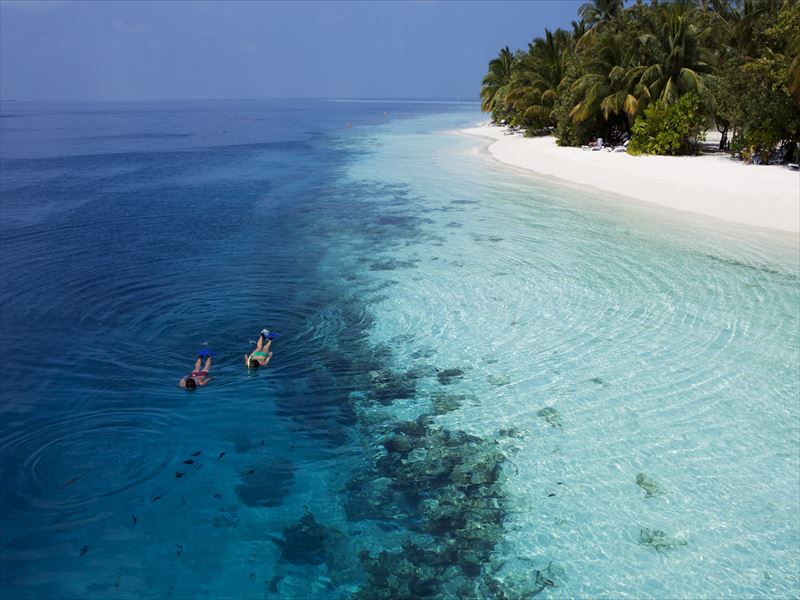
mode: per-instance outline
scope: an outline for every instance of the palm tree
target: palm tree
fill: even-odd
[[[643,35],[641,39],[648,56],[647,61],[649,65],[641,74],[639,81],[642,85],[642,97],[648,100],[658,100],[670,104],[687,92],[702,92],[704,88],[703,76],[714,71],[713,64],[716,60],[711,51],[703,46],[700,39],[700,33],[694,19],[698,13],[697,9],[683,4],[672,4],[659,8],[658,18],[651,32]]]
[[[800,27],[795,26],[790,32],[787,42],[787,55],[790,61],[787,70],[787,84],[789,92],[793,97],[798,108],[800,108]],[[800,4],[796,4],[786,9],[794,12],[792,14],[793,20],[790,22],[800,24]]]
[[[485,112],[493,112],[498,103],[502,104],[508,91],[508,86],[511,80],[514,58],[510,51],[509,47],[504,47],[499,53],[497,58],[493,59],[489,62],[489,69],[487,74],[483,79],[480,93],[481,103],[481,110]]]
[[[591,0],[580,7],[578,11],[580,17],[590,27],[610,21],[622,12],[623,8],[624,0]]]
[[[753,56],[757,50],[758,46],[753,35],[755,25],[761,16],[768,12],[779,10],[783,0],[709,0],[715,17],[714,24],[719,27],[719,33],[723,36],[725,44],[747,56]]]
[[[626,40],[622,34],[615,34],[604,37],[593,57],[588,61],[585,74],[578,78],[573,85],[573,90],[577,91],[581,99],[571,111],[570,116],[577,122],[581,122],[600,111],[606,121],[610,121],[615,117],[626,116],[624,128],[628,130],[640,108],[640,98],[646,95],[643,85],[639,81],[646,68],[638,63],[637,56],[637,48]]]
[[[571,20],[572,32],[572,37],[576,42],[583,37],[586,33],[588,29],[587,24],[582,18],[581,20],[576,22],[575,20]]]
[[[539,127],[553,125],[552,111],[558,96],[559,89],[574,51],[574,41],[570,33],[561,29],[552,32],[546,29],[544,38],[536,38],[529,46],[528,52],[520,58],[514,70],[509,88],[508,100],[520,116],[523,124]]]

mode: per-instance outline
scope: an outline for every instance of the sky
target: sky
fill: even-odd
[[[489,62],[502,47],[523,48],[546,28],[569,27],[582,0],[544,0],[525,2],[468,2],[421,0],[401,2],[213,2],[192,0],[136,2],[118,1],[0,0],[0,100],[155,100],[223,98],[455,98],[477,100],[481,80]]]

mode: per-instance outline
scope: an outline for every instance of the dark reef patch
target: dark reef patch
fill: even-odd
[[[381,454],[371,471],[348,487],[352,514],[363,520],[403,516],[407,525],[413,524],[401,547],[377,552],[362,550],[359,556],[368,579],[355,596],[363,599],[420,598],[464,595],[464,590],[490,590],[493,552],[503,536],[506,509],[503,485],[506,456],[495,441],[488,441],[460,430],[449,430],[435,424],[433,416],[424,415],[414,420],[381,425],[386,432],[379,440]],[[464,397],[443,395],[447,399],[460,403]]]
[[[552,427],[561,427],[562,425],[561,415],[553,406],[547,406],[537,411],[537,416],[542,418]]]
[[[282,504],[283,499],[289,492],[294,479],[294,466],[291,461],[283,460],[275,460],[259,465],[258,469],[249,469],[246,482],[236,486],[235,491],[240,500],[247,506],[274,507]]]
[[[460,369],[456,368],[442,370],[437,373],[437,378],[440,384],[444,385],[448,385],[452,384],[455,380],[459,379],[464,376],[464,371]]]

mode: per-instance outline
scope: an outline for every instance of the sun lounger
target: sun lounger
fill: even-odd
[[[603,142],[603,138],[597,138],[596,142],[591,142],[587,145],[583,145],[582,148],[584,150],[596,151],[604,149]]]
[[[788,163],[787,167],[788,166],[791,170],[797,171],[800,170],[800,164],[796,163]]]
[[[626,152],[627,150],[628,140],[627,140],[620,145],[612,147],[608,147],[607,150],[611,152]]]

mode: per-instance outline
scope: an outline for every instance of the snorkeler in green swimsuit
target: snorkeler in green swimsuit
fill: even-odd
[[[255,350],[250,354],[245,356],[245,364],[248,368],[255,369],[261,366],[267,366],[272,356],[272,352],[269,351],[272,341],[272,336],[268,330],[264,329],[259,336]]]

